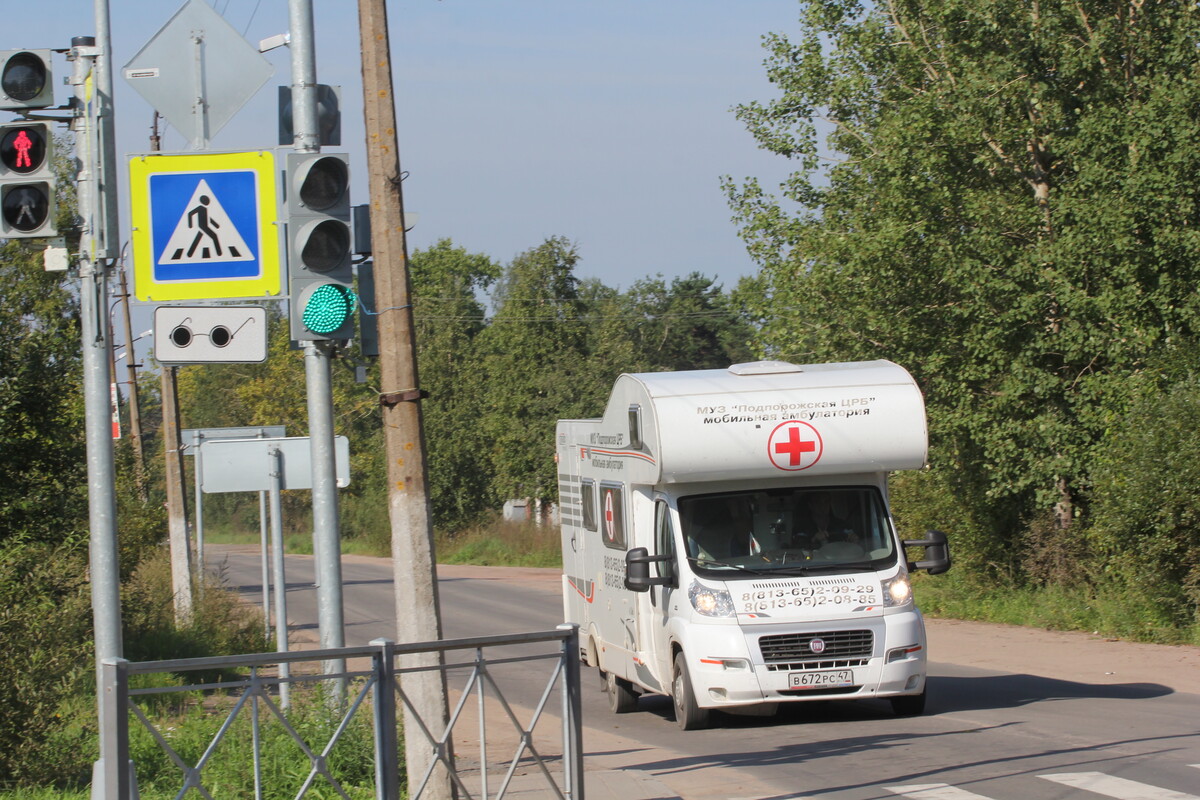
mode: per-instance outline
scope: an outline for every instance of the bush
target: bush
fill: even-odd
[[[0,788],[41,786],[69,787],[86,785],[98,753],[91,604],[86,562],[79,551],[36,544],[17,545],[10,542],[0,547],[0,674],[7,676],[0,688]],[[169,553],[160,546],[135,571],[122,590],[124,656],[133,661],[268,651],[260,615],[212,580],[198,596],[191,624],[175,626],[170,580]]]
[[[1094,471],[1091,542],[1098,555],[1098,578],[1141,609],[1145,624],[1155,629],[1163,625],[1183,630],[1200,624],[1200,381],[1193,377],[1178,382],[1161,392],[1147,393],[1111,431],[1102,452],[1107,454]]]
[[[265,637],[261,612],[256,608],[239,602],[235,594],[226,590],[221,579],[211,577],[194,593],[193,616],[187,624],[176,625],[171,578],[170,554],[166,545],[162,545],[143,562],[123,588],[122,601],[125,657],[131,661],[185,658],[259,652],[274,650]]]
[[[81,738],[95,735],[94,710],[91,729],[86,730],[71,722],[71,699],[82,692],[94,695],[94,666],[91,630],[91,607],[86,562],[79,552],[66,547],[8,541],[0,545],[0,675],[0,761],[0,786],[35,783],[86,777],[85,764],[70,756]],[[61,749],[49,754],[41,748],[54,734],[60,734]],[[64,733],[70,741],[61,742]]]

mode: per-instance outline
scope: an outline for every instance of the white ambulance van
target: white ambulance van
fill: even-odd
[[[581,659],[600,670],[613,712],[633,711],[642,692],[670,696],[682,729],[705,727],[713,709],[737,713],[773,713],[779,703],[823,699],[888,698],[897,714],[921,714],[926,698],[926,639],[922,618],[913,601],[909,575],[916,568],[938,574],[951,566],[945,535],[935,531],[916,541],[900,540],[888,510],[887,473],[926,465],[927,436],[923,397],[908,371],[888,361],[807,365],[766,360],[715,370],[620,375],[601,420],[559,420],[557,430],[565,619],[581,625]],[[909,563],[906,547],[924,547],[924,561]]]

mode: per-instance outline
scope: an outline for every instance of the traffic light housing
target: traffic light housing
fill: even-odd
[[[54,104],[54,91],[51,62],[51,51],[47,49],[37,50],[20,50],[0,51],[0,110],[16,110],[46,108]]]
[[[48,237],[57,235],[56,179],[53,166],[54,140],[50,124],[45,122],[23,122],[0,125],[0,238],[11,239]]]
[[[291,339],[298,341],[342,340],[352,338],[356,300],[352,287],[351,237],[348,156],[344,154],[292,153],[287,156],[286,177],[286,225]]]

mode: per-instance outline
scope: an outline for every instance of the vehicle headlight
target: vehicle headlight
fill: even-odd
[[[693,579],[688,591],[690,601],[694,609],[702,615],[710,617],[726,617],[734,615],[734,608],[732,598],[729,592],[723,589],[714,589],[703,585]]]
[[[902,606],[912,601],[912,590],[911,583],[907,575],[902,571],[893,578],[882,582],[884,606]]]

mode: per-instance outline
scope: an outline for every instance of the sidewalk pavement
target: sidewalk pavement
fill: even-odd
[[[679,796],[650,774],[637,769],[604,769],[600,770],[585,770],[584,797],[588,800],[683,800]],[[548,786],[544,774],[528,774],[515,776],[504,796],[513,800],[539,800],[558,797]],[[498,784],[494,787],[489,787],[489,792],[494,792]]]

